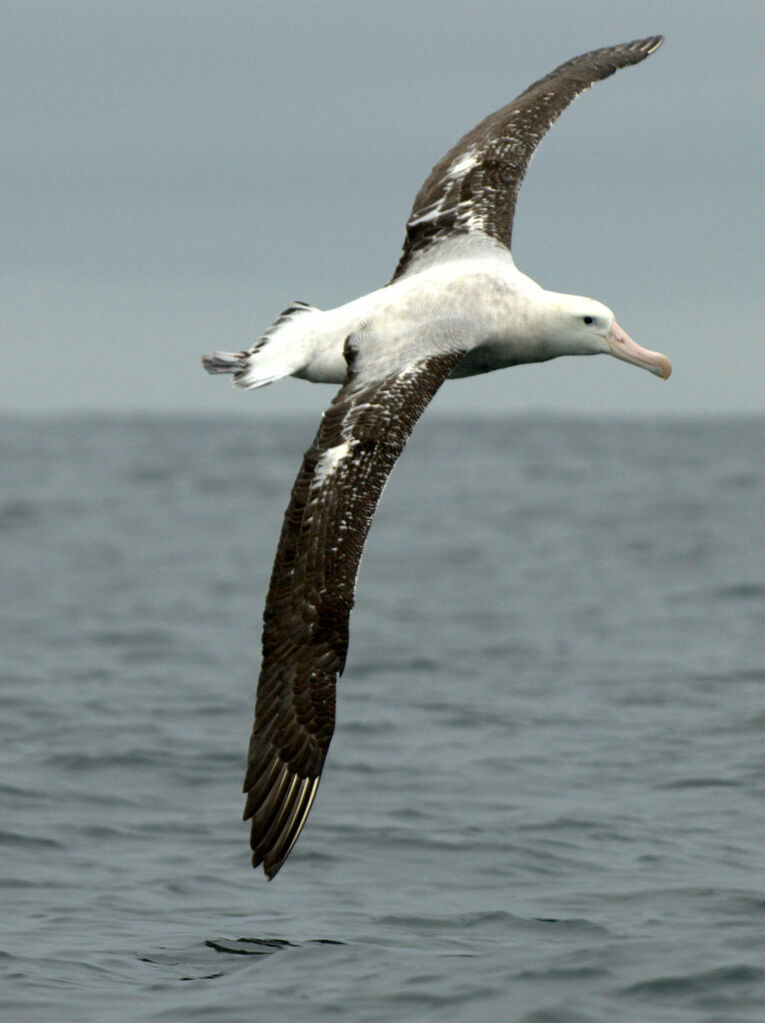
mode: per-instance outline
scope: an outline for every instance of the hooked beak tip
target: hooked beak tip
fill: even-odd
[[[646,369],[664,380],[668,379],[672,372],[672,367],[668,358],[660,353],[648,350],[637,344],[614,320],[608,337],[606,338],[611,354],[622,360]]]

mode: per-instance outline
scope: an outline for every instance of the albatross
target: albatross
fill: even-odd
[[[610,308],[590,298],[547,291],[517,269],[510,250],[515,203],[529,160],[548,129],[579,93],[623,67],[639,63],[659,48],[664,38],[658,35],[589,52],[565,62],[473,128],[437,163],[416,196],[407,224],[403,251],[389,284],[330,311],[295,301],[248,351],[212,353],[201,360],[208,372],[231,374],[237,387],[258,388],[286,376],[342,385],[324,415],[294,484],[278,544],[264,611],[261,667],[244,787],[253,863],[273,879],[295,845],[311,809],[334,728],[336,685],[345,665],[357,573],[365,541],[381,492],[416,422],[445,380],[568,355],[608,354],[666,379],[672,368],[665,355],[642,348],[618,325]]]

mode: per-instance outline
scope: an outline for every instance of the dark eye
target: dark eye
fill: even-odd
[[[585,325],[592,325],[595,321],[594,317],[587,315],[582,318]]]

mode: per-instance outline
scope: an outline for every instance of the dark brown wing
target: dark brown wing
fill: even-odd
[[[247,795],[244,819],[251,819],[251,843],[254,867],[262,863],[269,879],[276,874],[295,843],[311,808],[334,727],[336,681],[343,670],[348,643],[349,616],[354,602],[355,581],[365,539],[383,487],[419,416],[464,353],[434,355],[411,362],[407,369],[367,382],[355,369],[351,351],[348,379],[328,409],[295,483],[281,533],[264,613],[263,656],[244,789]]]
[[[393,277],[393,281],[407,271],[412,261],[429,246],[454,233],[482,232],[510,248],[516,199],[530,159],[545,133],[569,104],[592,84],[609,76],[622,67],[640,62],[662,44],[663,36],[653,36],[628,43],[595,50],[568,61],[532,85],[511,102],[485,119],[461,139],[434,168],[417,195],[407,225],[403,252]]]

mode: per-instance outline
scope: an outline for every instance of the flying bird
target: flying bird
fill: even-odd
[[[264,612],[262,659],[244,789],[246,796],[244,819],[251,821],[252,862],[273,879],[296,843],[311,809],[334,728],[336,685],[345,665],[357,573],[366,536],[385,483],[414,426],[444,380],[567,355],[609,354],[666,379],[672,368],[666,356],[640,347],[617,323],[610,308],[589,298],[546,291],[516,268],[510,249],[515,202],[530,158],[550,126],[577,95],[620,68],[641,62],[662,44],[661,35],[594,50],[562,64],[471,130],[437,163],[416,196],[407,224],[403,251],[389,284],[330,311],[295,301],[248,351],[205,355],[203,364],[210,373],[230,373],[239,387],[257,388],[288,375],[342,385],[326,412],[294,484],[277,549]]]

